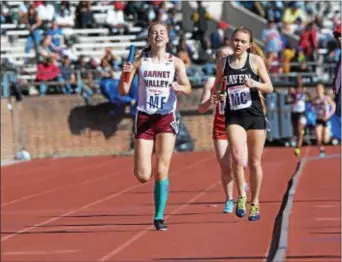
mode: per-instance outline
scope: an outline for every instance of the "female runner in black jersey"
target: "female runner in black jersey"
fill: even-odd
[[[227,83],[225,95],[221,95],[221,99],[226,99],[226,104],[225,113],[227,134],[232,153],[232,165],[237,184],[237,190],[239,195],[235,213],[237,216],[242,217],[246,215],[246,205],[247,197],[244,188],[244,175],[243,160],[245,145],[247,141],[248,153],[248,164],[250,172],[251,198],[252,196],[249,217],[249,221],[256,221],[260,219],[259,204],[259,198],[263,174],[261,161],[266,135],[266,130],[267,122],[265,114],[266,109],[262,94],[273,92],[273,86],[269,77],[261,49],[253,42],[252,32],[247,27],[239,27],[234,32],[232,36],[232,42],[233,54],[227,58],[225,67],[218,66],[216,76],[217,80],[225,78]]]

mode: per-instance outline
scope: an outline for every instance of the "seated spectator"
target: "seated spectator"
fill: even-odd
[[[26,25],[29,31],[30,32],[26,42],[25,51],[26,55],[28,55],[33,47],[35,48],[36,54],[36,56],[39,52],[39,47],[41,39],[42,30],[40,28],[42,22],[37,13],[33,5],[29,5],[27,13],[22,19],[22,20]]]
[[[60,52],[62,48],[64,45],[64,37],[62,29],[59,27],[56,21],[57,20],[53,20],[51,24],[51,28],[47,30],[47,35],[51,36],[51,46],[53,51],[56,52]]]
[[[36,8],[39,19],[42,21],[42,26],[45,30],[46,29],[48,28],[50,21],[51,23],[55,16],[55,9],[54,5],[50,2],[46,1],[42,1],[41,5],[40,5]]]
[[[302,49],[299,47],[297,47],[293,57],[292,57],[291,61],[290,61],[292,65],[291,66],[291,72],[306,72],[308,68],[306,62],[306,58],[304,54]]]
[[[76,77],[71,66],[71,61],[69,57],[64,55],[62,63],[60,67],[60,74],[58,78],[58,80],[61,84],[62,86],[62,90],[64,94],[71,94],[72,92],[72,85],[75,85],[76,83]]]
[[[0,22],[5,24],[8,23],[10,24],[14,22],[13,21],[10,9],[8,6],[6,2],[1,2],[0,7],[1,7]]]
[[[27,16],[28,10],[31,4],[30,1],[24,1],[22,2],[21,2],[18,8],[19,23],[22,24],[26,24],[27,22]]]
[[[287,34],[292,34],[295,32],[296,28],[297,27],[295,23],[298,18],[300,18],[303,23],[305,24],[307,19],[306,20],[306,15],[304,11],[301,9],[300,8],[300,4],[297,2],[290,2],[283,15],[283,19],[282,20],[284,28]]]
[[[295,54],[295,50],[292,47],[290,43],[287,43],[284,50],[282,51],[281,60],[281,61],[283,65],[282,72],[285,74],[290,73],[291,66],[290,63]]]
[[[93,67],[87,63],[84,56],[82,55],[81,55],[76,63],[75,68],[77,85],[76,86],[75,92],[81,94],[85,100],[87,104],[89,104],[92,96],[93,94],[93,90],[92,90],[95,85],[95,82],[94,71],[90,71],[95,68]]]
[[[314,61],[314,55],[318,47],[317,31],[315,26],[313,22],[310,22],[306,27],[304,31],[300,36],[299,45],[303,51],[304,55],[308,58],[309,61]]]
[[[46,34],[41,42],[39,49],[39,61],[45,61],[45,59],[51,57],[54,61],[60,59],[60,57],[58,53],[52,51],[51,46],[51,36]]]
[[[215,31],[211,33],[210,38],[211,46],[213,50],[216,50],[222,47],[224,40],[225,34],[224,30],[222,26],[222,23],[217,23],[217,27]]]
[[[120,71],[119,63],[118,59],[114,56],[110,47],[106,47],[105,50],[105,54],[102,58],[101,60],[107,59],[105,60],[109,61],[110,65],[113,67],[114,71]]]
[[[70,40],[66,40],[68,41],[65,41],[65,48],[63,48],[61,52],[62,56],[67,56],[71,59],[73,63],[77,61],[78,58],[74,51],[72,47],[72,42]]]
[[[72,14],[69,1],[61,1],[60,5],[60,9],[59,11],[56,15],[56,21],[59,27],[60,26],[62,28],[72,28],[74,25],[75,24],[73,15]]]
[[[265,52],[268,53],[279,53],[283,48],[280,34],[273,21],[268,21],[267,28],[264,29],[262,33],[261,39],[265,44]]]
[[[45,96],[48,90],[48,82],[55,81],[57,81],[60,73],[60,69],[59,68],[55,62],[52,57],[45,57],[43,61],[44,62],[39,63],[37,67],[36,81],[40,82],[40,94],[41,96]]]
[[[75,13],[75,27],[78,28],[93,28],[93,21],[94,23],[93,15],[91,9],[91,1],[80,1],[76,8]]]
[[[206,49],[207,47],[205,36],[208,29],[208,21],[213,20],[212,16],[206,9],[202,4],[202,1],[197,1],[197,9],[192,15],[192,20],[194,24],[194,30],[193,35],[194,39],[198,40],[202,43],[201,44],[202,49]]]
[[[298,17],[295,22],[294,25],[294,34],[300,36],[305,28],[305,25],[300,17]]]
[[[122,10],[116,9],[116,5],[112,5],[111,9],[108,9],[106,20],[106,24],[109,28],[110,32],[113,34],[124,34],[128,29],[124,19],[124,14]]]
[[[104,58],[101,62],[101,66],[100,71],[101,72],[100,89],[101,92],[111,103],[117,107],[121,107],[122,104],[129,104],[132,99],[130,97],[126,96],[120,96],[118,88],[120,79],[113,79],[113,69],[108,60]],[[116,112],[111,112],[114,113]]]
[[[177,53],[177,57],[179,57],[184,63],[186,68],[190,68],[191,66],[191,60],[189,55],[187,51],[184,47],[178,47]]]
[[[269,72],[274,74],[278,74],[282,72],[282,68],[281,68],[279,59],[278,54],[279,53],[273,52],[269,52],[268,54],[267,52],[266,63],[267,68],[269,68]]]
[[[266,4],[266,19],[270,21],[272,21],[277,24],[281,22],[282,18],[282,12],[284,8],[284,5],[282,1],[267,1]]]

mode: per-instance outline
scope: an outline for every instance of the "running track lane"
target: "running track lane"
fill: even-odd
[[[90,208],[89,203],[97,202],[97,200],[112,196],[113,197],[126,189],[137,185],[136,181],[132,175],[131,158],[122,158],[120,166],[118,161],[117,167],[98,170],[93,168],[93,163],[89,163],[89,168],[84,175],[75,177],[73,183],[55,188],[55,184],[46,185],[42,188],[43,192],[36,191],[29,199],[26,195],[9,205],[3,205],[9,202],[2,203],[2,227],[8,230],[1,232],[7,236],[2,237],[1,241],[7,240],[8,238],[12,238],[14,233],[22,229],[25,222],[25,227],[23,230],[27,230],[32,225],[39,224],[41,220],[48,221],[54,217],[58,217],[62,214],[66,214],[80,208]],[[194,161],[194,157],[190,158],[181,158],[178,163],[183,169],[191,166]],[[28,184],[27,187],[37,187],[35,183],[32,185]],[[26,213],[25,220],[21,219]],[[45,188],[48,186],[53,189]],[[16,190],[11,188],[9,191]],[[75,165],[75,169],[79,168]],[[122,172],[125,168],[126,172]],[[63,176],[61,180],[65,179]],[[122,168],[117,168],[119,166]]]
[[[341,211],[340,207],[341,195],[341,166],[340,157],[337,158],[310,160],[305,163],[300,176],[295,194],[290,221],[288,248],[286,261],[340,261],[341,257]]]
[[[105,210],[100,210],[95,206],[103,202],[117,198],[133,189],[151,185],[149,184],[141,185],[133,178],[130,165],[130,171],[120,177],[116,177],[103,181],[99,184],[89,184],[83,187],[77,187],[72,190],[56,192],[39,199],[29,200],[3,208],[2,217],[2,228],[4,237],[2,238],[3,246],[2,250],[5,251],[7,243],[14,244],[15,248],[10,256],[16,256],[16,252],[21,251],[33,246],[38,248],[33,249],[33,254],[45,252],[51,251],[51,247],[59,250],[70,250],[70,248],[58,249],[59,244],[70,244],[70,234],[65,234],[69,231],[48,229],[44,234],[45,226],[67,216],[76,215],[77,212],[82,215],[81,211],[85,210],[98,212],[100,211],[104,214],[122,212],[147,210],[151,214],[151,208],[137,204],[137,198],[141,198],[139,193],[135,199],[128,194],[124,196],[116,202],[110,202]],[[171,176],[184,175],[185,172],[191,174],[191,168],[198,166],[203,169],[202,163],[214,158],[214,155],[189,154],[188,157],[179,156],[174,159],[175,167],[171,172]],[[84,237],[93,234],[87,229],[68,233],[75,233],[80,239],[73,239],[77,242],[87,239],[92,241],[88,245],[93,246],[94,238]],[[106,232],[107,229],[101,222],[96,225],[87,225],[93,229],[100,229],[97,233]],[[150,202],[151,194],[144,194],[149,198],[145,200]],[[56,242],[56,235],[61,235],[60,241]],[[36,259],[29,256],[27,259],[31,261]],[[67,256],[69,253],[62,252],[61,255]],[[33,213],[28,213],[32,209],[37,212]],[[124,222],[116,224],[120,226],[124,225]],[[123,158],[123,163],[128,159],[132,158]],[[20,230],[21,235],[15,234]],[[25,243],[17,245],[16,240],[20,243]],[[64,207],[66,211],[60,212]],[[48,211],[43,216],[44,210]],[[113,220],[112,223],[108,226],[113,226]],[[37,215],[34,214],[41,210]],[[107,231],[112,234],[113,231]]]
[[[39,200],[27,200],[20,204],[15,204],[4,209],[3,220],[16,220],[14,231],[8,221],[2,229],[5,237],[14,232],[24,228],[25,232],[8,239],[2,243],[2,258],[8,261],[18,260],[25,261],[40,261],[53,260],[62,261],[81,260],[135,261],[150,261],[154,259],[158,261],[227,261],[231,260],[252,261],[261,261],[266,257],[272,233],[274,219],[278,211],[282,197],[296,164],[292,149],[283,149],[267,148],[264,157],[264,183],[261,198],[262,220],[256,223],[249,223],[246,218],[240,220],[233,215],[221,215],[222,206],[221,201],[223,197],[219,179],[219,172],[213,153],[175,154],[172,169],[181,171],[181,166],[188,166],[188,170],[175,174],[171,179],[169,204],[167,212],[170,229],[167,233],[150,231],[153,208],[152,193],[153,183],[135,186],[114,198],[104,198],[110,194],[136,184],[131,173],[121,176],[119,181],[114,177],[95,184],[90,184],[81,188],[77,187],[47,195]],[[68,207],[69,214],[61,217],[64,205]],[[37,214],[32,214],[25,206],[32,206]],[[28,223],[25,216],[25,211],[30,218]],[[83,208],[77,209],[81,204],[83,198]],[[50,222],[43,224],[41,223],[52,218]],[[33,228],[38,222],[42,225]],[[90,201],[98,203],[89,205]]]

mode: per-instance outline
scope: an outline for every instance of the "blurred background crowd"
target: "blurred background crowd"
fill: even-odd
[[[100,89],[102,79],[110,78],[112,83],[119,77],[122,63],[127,55],[129,44],[134,43],[139,48],[145,47],[148,25],[153,21],[162,21],[170,26],[171,52],[179,56],[186,64],[190,78],[197,84],[201,84],[206,77],[214,73],[214,54],[217,49],[229,43],[232,27],[229,17],[216,18],[210,12],[210,3],[193,2],[191,13],[185,15],[181,0],[169,1],[31,1],[1,2],[1,60],[4,70],[15,67],[18,74],[17,80],[28,87],[22,89],[29,94],[44,94],[60,92],[65,94],[80,93],[87,97]],[[269,1],[237,1],[231,3],[250,11],[254,15],[267,19],[265,27],[261,34],[253,36],[261,41],[273,78],[300,72],[318,76],[327,81],[331,78],[333,67],[341,54],[332,33],[336,25],[341,22],[339,2]],[[192,30],[184,29],[184,16],[191,16]],[[298,39],[295,46],[287,39],[290,34]],[[45,83],[50,81],[61,83],[57,87]],[[33,82],[40,82],[36,86]]]

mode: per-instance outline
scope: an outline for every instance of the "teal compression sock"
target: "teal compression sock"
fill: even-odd
[[[169,179],[167,178],[164,180],[155,182],[154,192],[155,210],[155,220],[159,219],[163,220],[164,216],[164,214],[168,198],[169,184]]]

